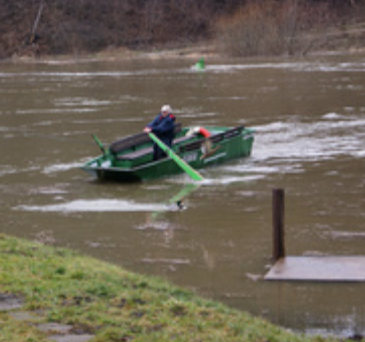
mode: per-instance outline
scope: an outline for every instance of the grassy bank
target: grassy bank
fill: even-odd
[[[231,309],[219,303],[200,298],[190,292],[174,286],[160,279],[133,274],[119,267],[84,256],[69,250],[48,247],[37,243],[0,235],[0,299],[12,295],[21,300],[23,306],[19,310],[37,313],[37,322],[58,322],[73,325],[75,330],[94,335],[92,341],[212,341],[280,342],[289,341],[326,341],[322,338],[294,335],[263,320],[255,318],[246,313]],[[0,317],[0,341],[37,342],[47,341],[47,333],[41,332],[32,324],[16,320],[10,316],[9,312],[1,312]]]

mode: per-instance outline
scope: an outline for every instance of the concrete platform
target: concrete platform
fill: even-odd
[[[290,256],[279,259],[269,272],[268,272],[264,278],[265,280],[288,281],[309,281],[332,282],[365,282],[365,256],[326,256],[300,257]]]

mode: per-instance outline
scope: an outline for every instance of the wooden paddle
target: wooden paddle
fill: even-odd
[[[174,160],[176,164],[186,172],[193,180],[200,181],[204,180],[204,178],[195,170],[191,167],[183,160],[179,157],[165,144],[154,134],[152,133],[148,133],[151,139],[167,154],[170,158]]]

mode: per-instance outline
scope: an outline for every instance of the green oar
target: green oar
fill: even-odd
[[[204,178],[196,171],[192,168],[183,160],[179,157],[167,146],[158,138],[152,133],[149,133],[150,138],[155,142],[156,142],[161,149],[168,154],[169,157],[171,158],[194,180],[198,181],[202,181]]]
[[[168,203],[170,204],[182,202],[183,200],[200,186],[201,185],[193,184],[188,184],[178,193],[171,198],[169,199]]]
[[[106,155],[106,153],[107,153],[105,148],[101,142],[97,137],[95,134],[91,134],[94,140],[100,148],[104,155]]]
[[[180,209],[180,210],[184,208],[183,203],[184,200],[200,187],[200,183],[199,185],[195,183],[193,184],[188,184],[177,194],[170,198],[166,204],[170,205],[172,204],[176,204],[178,209]],[[165,210],[152,212],[150,217],[154,221],[158,219],[168,210],[168,206],[167,205]]]

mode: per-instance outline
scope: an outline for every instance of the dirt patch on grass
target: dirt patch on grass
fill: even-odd
[[[13,311],[22,308],[24,304],[24,299],[20,296],[10,293],[4,293],[0,292],[0,311],[7,312],[13,318],[18,321],[22,321],[33,325],[41,331],[47,334],[49,338],[53,341],[60,342],[84,342],[88,341],[94,337],[93,335],[83,329],[79,329],[71,325],[67,325],[58,323],[48,323],[38,324],[30,323],[30,321],[33,321],[35,317],[32,312],[24,311]]]
[[[24,302],[23,297],[12,294],[6,293],[1,293],[0,291],[0,311],[8,311],[20,308],[23,306]]]

